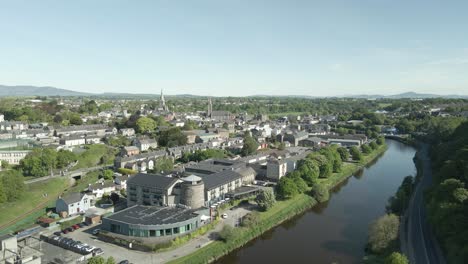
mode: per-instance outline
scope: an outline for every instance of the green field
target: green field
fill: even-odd
[[[0,207],[1,212],[0,217],[0,226],[3,226],[18,218],[16,217],[25,216],[12,223],[8,227],[0,229],[0,234],[3,234],[23,228],[28,226],[34,224],[36,218],[44,214],[46,207],[54,206],[57,198],[68,186],[68,179],[56,178],[48,181],[31,184],[26,186],[26,190],[20,199],[14,202],[1,204]],[[37,208],[39,209],[27,215],[27,213],[32,211]],[[47,197],[43,196],[47,193]]]
[[[87,146],[87,150],[79,154],[78,155],[78,164],[71,169],[74,170],[85,168],[94,167],[101,164],[101,159],[104,157],[106,160],[105,164],[112,164],[116,154],[117,150],[113,148],[109,147],[105,145],[95,144],[97,145],[91,145]]]

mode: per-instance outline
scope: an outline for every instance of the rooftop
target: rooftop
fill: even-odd
[[[173,177],[169,177],[158,174],[153,174],[139,173],[134,176],[130,178],[126,183],[130,185],[133,184],[137,185],[151,188],[166,189],[177,182],[180,179]]]
[[[197,215],[196,210],[176,207],[163,207],[149,206],[135,205],[105,218],[112,220],[131,224],[136,225],[158,225],[171,224],[188,220],[198,216]]]

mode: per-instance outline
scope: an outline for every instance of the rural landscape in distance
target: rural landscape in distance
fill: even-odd
[[[256,264],[260,263],[377,264],[468,264],[468,37],[466,33],[468,1],[435,2],[418,1],[264,1],[210,1],[69,1],[46,0],[42,1],[0,1],[0,153],[0,264]]]

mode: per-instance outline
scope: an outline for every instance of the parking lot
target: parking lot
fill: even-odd
[[[215,233],[221,230],[222,227],[225,223],[236,227],[239,223],[239,219],[251,211],[249,207],[237,207],[232,210],[227,210],[226,213],[228,217],[222,220],[215,229],[200,237],[196,238],[185,244],[173,250],[159,253],[150,253],[133,250],[99,240],[93,233],[93,230],[100,229],[100,225],[86,226],[69,233],[60,235],[63,237],[70,238],[76,241],[78,241],[94,247],[101,248],[103,252],[102,256],[106,258],[111,256],[115,259],[117,263],[123,260],[128,260],[132,263],[164,263],[173,260],[191,253],[204,246],[212,242],[215,237]]]

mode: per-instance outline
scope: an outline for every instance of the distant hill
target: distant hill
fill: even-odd
[[[63,89],[52,87],[22,86],[10,86],[0,85],[0,97],[17,96],[82,96],[91,95],[93,94],[79,92]]]
[[[113,98],[153,98],[160,95],[159,93],[149,94],[127,93],[114,93],[110,92],[102,93],[86,93],[46,86],[44,87],[23,85],[13,86],[0,85],[0,97],[34,96],[91,96]],[[405,98],[459,98],[468,99],[468,95],[445,95],[427,94],[412,92],[407,92],[394,95],[377,95],[379,94],[369,95],[362,94],[354,95],[332,96],[319,96],[297,95],[279,95],[275,96],[262,94],[250,96],[247,97],[279,97],[302,98],[307,98],[311,99],[316,98],[363,98],[367,99],[380,98],[398,99]],[[165,95],[171,97],[180,97],[189,98],[206,97],[192,94],[177,94],[175,95]]]
[[[468,95],[446,95],[428,94],[424,93],[408,92],[404,92],[406,93],[402,93],[393,95],[347,95],[342,97],[357,98],[379,98],[398,99],[402,99],[406,98],[411,99],[417,99],[438,98],[462,98],[467,99]]]

